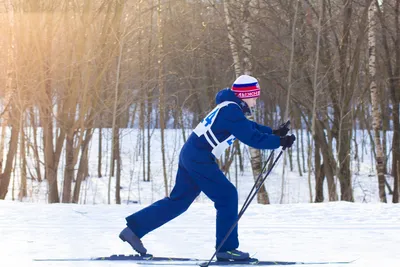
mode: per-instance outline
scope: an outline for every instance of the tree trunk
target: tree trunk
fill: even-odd
[[[123,40],[118,40],[119,44],[119,50],[117,64],[116,83],[115,81],[114,94],[113,112],[112,123],[112,142],[110,162],[110,171],[108,185],[108,204],[111,204],[111,179],[114,174],[114,170],[115,168],[114,164],[120,152],[118,143],[119,141],[119,128],[117,124],[117,119],[118,113],[117,115],[118,108],[117,110],[119,98],[120,80],[121,65],[122,57],[123,45]]]
[[[324,178],[323,165],[321,165],[320,147],[319,146],[318,142],[315,142],[315,156],[314,154],[315,160],[315,182],[316,180],[315,189],[315,202],[323,202],[324,200],[323,186]]]
[[[141,145],[139,147],[139,155],[141,152],[142,166],[142,180],[146,182],[146,155],[145,132],[145,119],[146,109],[145,111],[146,105],[146,95],[144,94],[139,100],[139,121],[138,138],[138,142],[141,142]],[[145,64],[143,56],[145,52],[142,48],[142,40],[144,40],[144,36],[143,31],[139,31],[138,37],[137,39],[139,52],[138,57],[139,68],[140,78],[140,87],[142,90],[149,89],[145,86],[144,81],[146,78],[146,71]],[[143,24],[143,18],[144,16],[142,10],[142,1],[137,1],[137,10],[139,15],[138,20],[140,25]],[[150,53],[146,56],[150,57]],[[148,39],[151,40],[151,37]]]
[[[6,80],[3,106],[3,110],[1,118],[1,126],[0,149],[0,174],[3,169],[3,162],[4,148],[6,132],[6,128],[9,123],[10,109],[12,97],[16,88],[16,74],[13,66],[15,66],[14,51],[15,47],[14,28],[14,8],[11,0],[8,0],[6,4],[8,7],[10,35],[10,44],[7,49],[7,75]]]
[[[397,179],[395,179],[395,184],[398,190],[398,187],[399,189],[399,184],[400,180],[399,182],[400,178],[399,180],[400,174],[400,161],[397,161]],[[393,199],[393,203],[398,203],[398,202],[394,202],[394,201]],[[399,194],[399,193],[397,190],[397,194]],[[398,199],[396,200],[398,201]]]
[[[301,153],[300,138],[299,130],[297,126],[296,129],[296,147],[297,153],[296,151],[297,157],[297,165],[299,173],[300,178],[301,177],[303,176],[302,174],[301,157],[300,158]]]
[[[97,166],[97,171],[99,179],[101,176],[102,178],[102,129],[101,125],[99,129],[98,127],[98,149]],[[100,123],[102,123],[101,121]]]
[[[42,37],[37,31],[37,36],[38,40],[35,40],[34,44],[41,53],[39,58],[40,68],[39,78],[41,87],[40,88],[41,92],[40,112],[41,122],[43,129],[43,138],[45,166],[45,178],[47,179],[48,187],[48,203],[60,203],[58,188],[57,172],[65,137],[65,130],[63,127],[59,127],[58,135],[54,136],[54,124],[53,122],[55,118],[54,111],[54,100],[53,81],[52,72],[53,74],[51,53],[53,46],[54,26],[53,17],[51,16],[47,17],[43,15],[46,27],[46,31],[44,31]],[[56,102],[58,119],[56,123],[63,124],[65,119],[65,114],[62,109],[63,109],[66,99],[59,98],[57,104]],[[33,8],[35,12],[41,9],[40,5],[36,2]],[[44,45],[40,45],[41,37],[44,41]],[[38,21],[33,21],[38,23]]]
[[[376,153],[376,167],[378,179],[379,187],[379,196],[381,202],[387,202],[386,197],[385,187],[384,164],[384,158],[381,140],[380,136],[381,126],[382,122],[381,115],[379,108],[380,104],[378,93],[378,89],[375,81],[376,79],[376,61],[375,57],[376,51],[376,34],[375,36],[376,22],[375,18],[376,8],[375,1],[372,1],[369,8],[368,13],[369,20],[368,37],[369,65],[370,83],[370,87],[372,110],[372,124],[374,131],[374,137]]]
[[[332,153],[332,147],[329,145],[325,135],[324,129],[321,122],[317,120],[316,125],[316,142],[318,142],[321,148],[323,159],[323,172],[327,179],[328,187],[328,191],[329,201],[337,201],[338,199],[336,184],[334,178],[334,170],[336,166],[335,160]]]
[[[153,105],[152,107],[153,101],[153,92],[154,88],[151,83],[147,90],[146,94],[147,98],[147,112],[146,116],[147,122],[147,140],[146,144],[147,152],[147,176],[146,181],[150,182],[152,173],[151,172],[151,138],[152,134],[151,133],[152,121]],[[153,53],[153,38],[152,40],[153,32],[153,12],[150,12],[149,20],[150,22],[150,29],[147,55],[148,53],[148,60],[147,67],[148,65],[147,77],[148,81],[152,79],[151,72],[154,68],[153,63],[154,58],[152,57]],[[153,6],[155,0],[151,0],[149,5]],[[145,142],[145,140],[142,141]]]
[[[317,99],[319,94],[318,83],[319,85],[318,78],[319,65],[320,59],[319,61],[320,53],[320,45],[322,25],[322,21],[324,13],[324,7],[325,1],[320,2],[320,9],[318,25],[317,38],[317,42],[315,58],[315,66],[313,78],[313,97],[312,120],[311,126],[312,138],[312,142],[310,143],[316,142],[316,130],[317,108]],[[320,147],[318,143],[315,143],[315,164],[316,186],[316,200],[323,202],[323,181],[321,181],[319,176],[321,171],[320,152]],[[309,178],[311,171],[311,159],[312,151],[310,151],[309,156]],[[310,201],[312,201],[311,189],[310,191]]]
[[[116,177],[115,196],[116,204],[121,204],[121,192],[120,194],[121,188],[121,166],[122,162],[121,160],[120,143],[120,139],[119,141],[120,135],[118,134],[113,137],[117,139],[118,140],[114,140],[115,148],[115,153],[114,155],[116,163]],[[117,127],[116,131],[119,133],[120,129],[118,126]]]
[[[4,170],[0,175],[0,199],[5,199],[7,194],[10,181],[11,177],[11,173],[13,168],[15,155],[16,155],[18,144],[18,139],[20,128],[20,121],[19,123],[20,118],[19,109],[12,105],[12,108],[8,111],[12,113],[10,114],[11,122],[11,136],[8,153],[7,152],[6,164]]]
[[[251,42],[249,30],[249,19],[251,15],[249,8],[250,1],[247,0],[242,3],[241,7],[243,31],[242,39],[243,41],[244,59],[243,57],[244,74],[252,75],[252,65],[249,57],[251,54]],[[228,30],[228,35],[230,42],[231,51],[234,62],[235,73],[237,77],[241,75],[241,64],[238,51],[239,50],[235,42],[235,35],[234,30],[229,11],[230,1],[226,1],[224,6],[225,16],[227,26]],[[249,148],[251,159],[251,163],[254,181],[258,178],[261,173],[262,167],[262,155],[260,150],[250,147]],[[268,193],[266,189],[265,184],[262,184],[258,192],[257,199],[259,204],[270,204]],[[254,120],[254,115],[247,118],[250,120]]]
[[[395,7],[395,32],[396,36],[395,45],[395,54],[396,56],[394,77],[391,77],[390,88],[391,100],[393,107],[392,115],[393,117],[393,136],[392,145],[393,149],[392,158],[392,166],[394,181],[395,181],[394,186],[393,203],[399,203],[399,198],[400,190],[399,186],[400,178],[400,168],[399,164],[400,160],[400,121],[399,117],[400,97],[400,81],[398,78],[400,75],[400,23],[399,19],[400,15],[400,0],[396,0]]]
[[[349,101],[351,97],[351,92],[349,92],[349,88],[347,74],[347,56],[349,48],[351,25],[351,21],[353,10],[352,5],[352,1],[346,1],[343,10],[343,20],[342,41],[339,48],[339,71],[340,77],[339,100],[335,117],[337,128],[337,160],[338,158],[337,175],[340,181],[341,195],[341,201],[354,201],[352,192],[350,166],[350,149],[351,131],[352,131],[349,113],[350,112]]]
[[[390,122],[388,117],[390,113],[390,108],[388,104],[387,106],[387,99],[391,99],[382,91],[386,89],[381,90],[381,92],[385,95],[381,95],[381,97],[379,97],[379,93],[378,91],[378,96],[380,100],[380,103],[379,103],[381,111],[382,124],[382,144],[383,164],[383,172],[385,175],[388,174],[387,168],[388,162],[388,155],[387,150],[388,152],[387,143],[388,143],[387,136],[387,131],[389,130],[390,126]],[[377,86],[377,84],[374,85]]]
[[[236,77],[240,76],[242,71],[241,68],[240,60],[238,50],[236,45],[236,41],[235,39],[233,26],[230,13],[230,0],[223,0],[224,8],[225,19],[226,23],[229,41],[232,56],[234,64],[234,68]]]
[[[343,27],[341,41],[339,45],[339,73],[340,80],[339,93],[339,97],[334,99],[334,109],[336,109],[334,121],[336,121],[337,141],[337,153],[338,157],[337,175],[339,179],[341,188],[341,200],[354,202],[352,187],[350,165],[350,145],[352,136],[351,105],[356,87],[356,82],[359,75],[360,56],[362,44],[364,39],[364,35],[368,22],[368,5],[362,12],[359,25],[360,30],[357,35],[354,45],[354,50],[350,55],[351,41],[351,28],[353,20],[353,1],[345,1],[343,9]],[[349,66],[349,59],[351,65],[351,69]]]
[[[60,128],[59,136],[58,136],[56,145],[56,149],[54,151],[53,138],[53,125],[52,118],[53,120],[52,111],[52,93],[50,81],[48,79],[45,83],[46,100],[44,104],[43,109],[41,116],[43,128],[43,141],[44,147],[45,169],[45,174],[48,184],[49,191],[48,196],[48,203],[59,203],[58,187],[57,180],[57,172],[61,151],[63,145],[63,141],[65,137],[65,132],[63,128]]]
[[[85,138],[82,143],[81,148],[81,155],[78,168],[75,185],[73,194],[72,203],[79,203],[79,199],[80,195],[81,185],[85,177],[86,177],[87,169],[88,149],[90,141],[92,140],[93,130],[92,128],[88,128],[86,131]]]
[[[66,136],[65,153],[65,164],[64,177],[63,186],[62,203],[70,203],[71,201],[71,196],[72,182],[74,178],[74,165],[75,167],[74,160],[74,133],[69,132]]]
[[[293,67],[295,48],[295,40],[296,26],[298,13],[299,1],[296,1],[295,11],[294,18],[292,23],[291,46],[291,50],[289,66],[288,83],[288,90],[286,98],[286,105],[284,114],[283,116],[285,122],[289,119],[290,111],[290,101],[292,86],[292,73],[294,66]],[[285,149],[283,157],[281,185],[281,189],[280,204],[282,204],[284,200],[285,184],[285,175],[287,159],[287,154],[285,153]],[[290,160],[290,166],[292,169],[292,163]]]
[[[37,140],[37,128],[38,126],[35,119],[35,114],[33,108],[31,108],[29,114],[30,112],[31,128],[32,126],[33,136],[33,149],[35,162],[35,166],[37,178],[37,181],[40,182],[42,181],[41,166],[39,154],[38,149],[39,151]]]
[[[399,110],[400,94],[398,93],[400,85],[398,77],[400,76],[400,25],[399,21],[400,11],[400,0],[396,0],[394,9],[395,23],[394,22],[395,32],[392,36],[389,33],[390,26],[389,28],[386,22],[386,15],[381,10],[381,6],[376,3],[377,12],[380,22],[382,30],[381,33],[383,46],[385,53],[385,57],[384,59],[387,75],[389,79],[390,96],[393,107],[392,113],[393,123],[393,134],[392,145],[393,149],[392,158],[392,174],[394,178],[393,200],[394,204],[399,202],[399,177],[396,171],[398,168],[398,163],[400,159],[400,133]],[[394,49],[390,49],[388,40],[392,39],[394,43]],[[394,59],[395,57],[394,66],[392,63],[393,53],[395,53]]]
[[[20,161],[21,167],[20,165],[21,177],[21,181],[19,191],[18,198],[21,202],[27,195],[27,167],[25,139],[25,133],[23,127],[23,114],[21,114],[20,125]]]
[[[158,0],[158,11],[157,15],[158,15],[157,21],[158,35],[158,77],[159,99],[160,126],[161,140],[161,146],[162,164],[165,192],[165,197],[169,197],[168,183],[168,179],[166,167],[165,144],[165,133],[164,133],[166,125],[165,124],[165,97],[164,79],[163,75],[164,75],[163,65],[164,61],[163,59],[164,55],[163,48],[163,22],[162,17],[163,13],[161,0]]]
[[[347,201],[354,202],[352,186],[351,182],[350,161],[350,151],[351,129],[351,123],[350,116],[347,118],[342,118],[341,128],[339,136],[340,136],[338,143],[339,143],[338,148],[339,154],[338,152],[339,169],[337,175],[339,179],[340,183],[341,195],[341,201]]]

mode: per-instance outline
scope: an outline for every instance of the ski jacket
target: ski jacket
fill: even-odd
[[[245,102],[240,99],[229,89],[223,89],[216,94],[216,102],[217,106],[202,120],[194,130],[183,147],[181,154],[200,161],[207,158],[213,160],[221,155],[233,142],[236,138],[240,141],[247,145],[257,149],[277,149],[280,145],[280,137],[272,134],[272,129],[249,120],[245,116],[245,112],[250,110]]]

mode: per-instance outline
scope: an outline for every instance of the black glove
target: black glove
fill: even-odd
[[[280,146],[282,146],[284,148],[290,148],[293,144],[296,139],[295,135],[291,134],[293,135],[288,135],[280,138]]]
[[[275,135],[282,136],[282,137],[286,136],[289,131],[289,129],[290,121],[287,121],[287,122],[280,125],[278,129],[275,129],[271,132]]]

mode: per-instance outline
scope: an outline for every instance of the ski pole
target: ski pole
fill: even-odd
[[[239,213],[239,216],[242,212],[243,214],[243,209],[247,204],[247,203],[249,200],[251,195],[256,188],[258,183],[260,182],[264,171],[273,155],[275,151],[274,149],[270,154],[262,169],[255,182],[246,199],[244,202],[242,207]]]
[[[241,216],[240,214],[244,213],[243,212],[243,208],[247,205],[247,201],[248,201],[250,197],[253,192],[253,191],[257,186],[261,180],[260,180],[265,169],[268,163],[272,157],[275,151],[274,149],[269,156],[260,173],[255,182],[255,183],[252,188],[246,199],[243,204],[242,208],[239,213],[239,216]],[[283,124],[283,127],[289,127],[290,123],[290,120],[287,120],[286,123]],[[264,183],[265,179],[261,182],[260,188],[263,183]]]
[[[250,204],[251,202],[257,194],[261,187],[264,183],[266,179],[272,170],[273,168],[276,164],[278,160],[281,156],[283,152],[284,149],[285,151],[285,148],[283,148],[276,159],[273,163],[273,164],[270,169],[261,181],[257,186],[256,188],[256,192],[254,192],[251,198],[248,203],[245,204],[247,205],[242,207],[243,212],[244,214],[244,212]]]
[[[225,236],[208,262],[201,264],[202,267],[208,267],[209,265],[212,261],[223,245],[226,241],[233,230],[237,225],[240,219],[258,192],[261,187],[262,183],[265,181],[267,177],[271,172],[274,167],[281,156],[286,147],[284,147],[281,151],[278,156],[274,161],[271,167],[265,176],[262,180],[262,182],[259,186],[257,186],[256,190],[250,198],[250,194],[249,193],[248,199],[249,199],[245,206],[242,207],[241,213],[239,213],[238,217],[234,224],[231,227]]]

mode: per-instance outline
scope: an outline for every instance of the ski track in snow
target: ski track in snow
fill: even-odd
[[[333,202],[318,204],[306,204],[264,205],[252,204],[239,223],[240,249],[249,252],[261,260],[307,261],[343,261],[359,259],[347,266],[356,267],[400,267],[400,255],[397,250],[400,243],[400,204],[371,204]],[[128,262],[37,262],[32,259],[57,258],[85,258],[107,256],[114,254],[134,254],[126,243],[121,242],[118,237],[119,232],[125,225],[125,217],[145,206],[139,205],[79,205],[23,203],[4,201],[0,201],[0,243],[1,267],[14,266],[58,266],[62,267],[83,266],[146,266]],[[181,216],[144,237],[143,241],[149,252],[156,256],[189,257],[207,259],[214,253],[215,229],[215,210],[211,203],[195,203]],[[329,267],[337,267],[346,265],[333,264]],[[326,265],[300,265],[304,266],[328,266]]]

